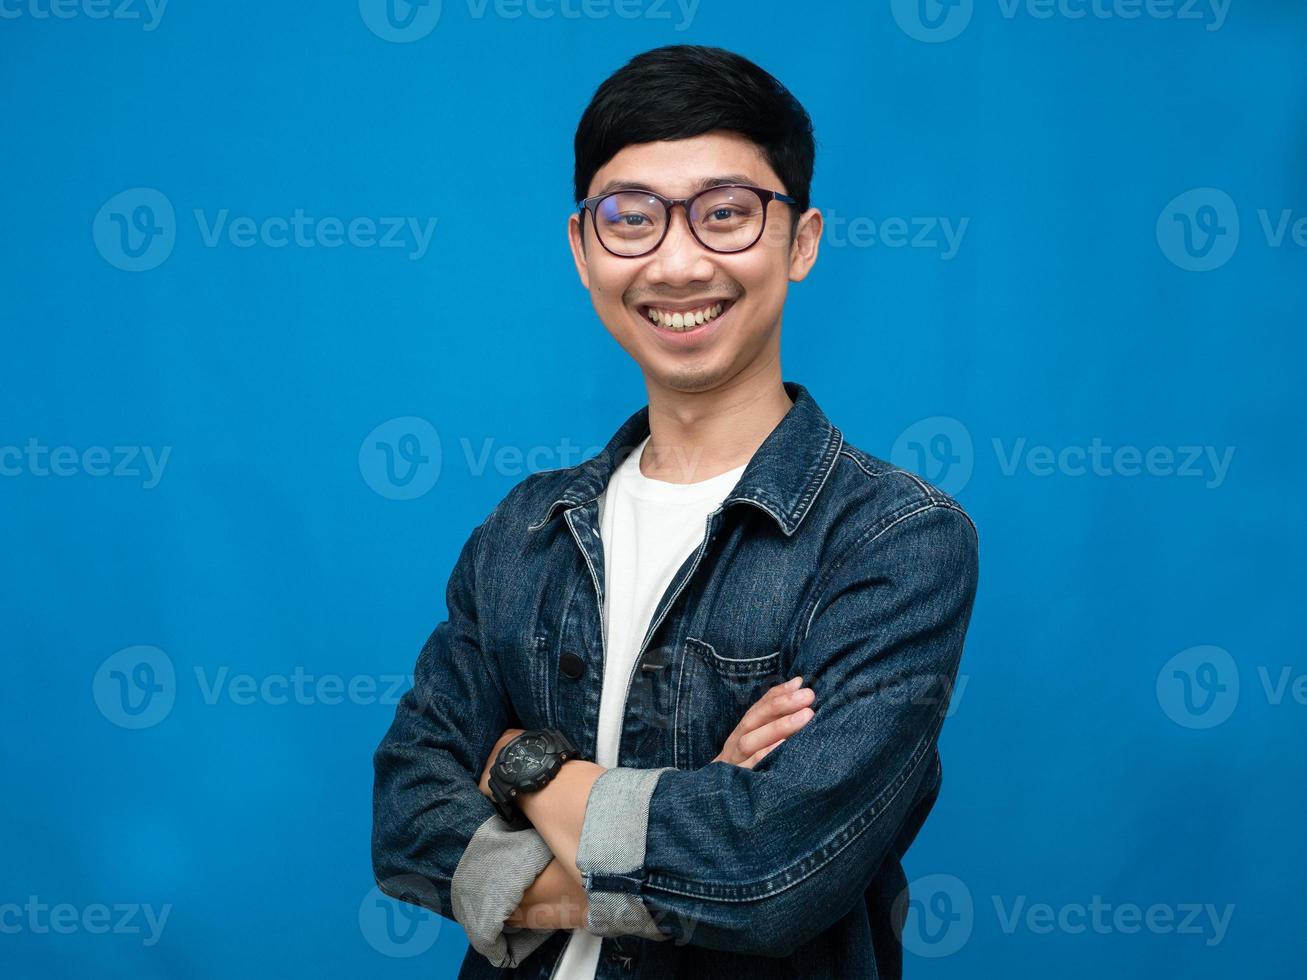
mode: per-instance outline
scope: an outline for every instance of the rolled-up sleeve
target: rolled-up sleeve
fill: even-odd
[[[553,858],[552,850],[534,828],[514,830],[497,814],[492,814],[475,832],[464,851],[455,870],[451,885],[451,903],[454,916],[465,929],[471,945],[495,966],[516,967],[554,933],[554,929],[515,928],[505,926],[505,921],[519,906],[527,889]]]
[[[577,861],[590,901],[590,930],[600,935],[631,934],[756,955],[784,956],[828,928],[854,907],[897,841],[927,780],[933,777],[937,740],[958,669],[979,575],[975,526],[960,508],[933,497],[864,529],[827,572],[806,611],[791,675],[801,675],[816,694],[814,718],[751,769],[717,761],[695,771],[614,769],[599,776],[588,797]]]
[[[472,946],[499,967],[514,967],[555,930],[505,930],[504,921],[553,855],[536,830],[509,831],[479,787],[480,774],[493,746],[513,719],[507,695],[481,641],[476,602],[476,573],[484,531],[495,512],[471,533],[460,553],[446,589],[447,617],[434,628],[419,654],[411,688],[399,701],[391,726],[374,754],[372,856],[374,877],[385,894],[429,909],[462,925]]]
[[[660,775],[675,768],[643,769],[619,767],[606,770],[596,779],[588,796],[576,862],[585,883],[589,905],[587,930],[603,937],[634,935],[656,940],[668,938],[660,932],[638,895],[644,871],[646,839],[651,797]]]

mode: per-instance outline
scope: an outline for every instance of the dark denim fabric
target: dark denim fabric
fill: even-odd
[[[631,676],[618,764],[592,790],[585,819],[592,852],[604,851],[607,873],[587,875],[592,930],[604,936],[599,978],[890,978],[902,975],[900,932],[908,896],[901,861],[940,791],[941,769],[937,740],[961,656],[978,580],[976,528],[955,500],[917,477],[848,445],[802,384],[784,382],[794,404],[760,446],[658,605]],[[419,656],[414,684],[375,756],[373,870],[387,892],[450,916],[451,877],[472,835],[494,812],[475,784],[495,739],[508,727],[560,727],[593,759],[604,661],[600,617],[604,572],[596,502],[614,468],[649,432],[646,406],[628,418],[599,455],[571,468],[535,473],[519,483],[469,536],[448,584],[449,618],[437,626]],[[748,707],[770,687],[798,674],[815,690],[815,718],[751,770],[711,760]],[[514,968],[499,968],[470,948],[459,977],[550,978],[569,934],[558,930]],[[642,812],[621,820],[629,786],[653,787]],[[623,823],[638,829],[621,840]]]

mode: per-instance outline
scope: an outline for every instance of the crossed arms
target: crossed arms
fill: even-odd
[[[829,927],[852,908],[886,857],[927,778],[946,704],[937,694],[955,678],[977,583],[976,531],[959,508],[931,499],[906,507],[866,528],[822,573],[804,617],[793,668],[813,689],[821,709],[777,752],[762,733],[699,770],[612,768],[580,760],[568,761],[553,782],[520,803],[535,829],[508,832],[482,788],[486,765],[514,729],[502,680],[483,654],[474,599],[484,522],[462,548],[447,590],[448,618],[436,627],[419,655],[413,689],[402,698],[392,726],[375,753],[373,871],[383,892],[459,920],[475,948],[497,966],[514,967],[559,928],[583,927],[600,936],[630,935],[782,957]],[[745,748],[760,758],[746,766]]]

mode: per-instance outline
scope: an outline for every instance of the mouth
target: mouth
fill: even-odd
[[[681,344],[704,339],[717,331],[722,320],[734,305],[734,300],[721,298],[704,300],[688,304],[642,304],[636,307],[639,316],[652,326],[656,334],[668,340]]]

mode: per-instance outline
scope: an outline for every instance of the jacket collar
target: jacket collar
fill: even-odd
[[[755,505],[772,516],[787,537],[795,532],[830,473],[843,442],[841,432],[832,425],[804,386],[797,382],[781,382],[794,403],[754,453],[730,494],[723,501],[722,508],[741,502]],[[541,528],[560,507],[572,508],[596,499],[604,491],[615,468],[628,456],[650,432],[647,404],[629,417],[597,455],[568,470],[564,482],[530,530]]]

